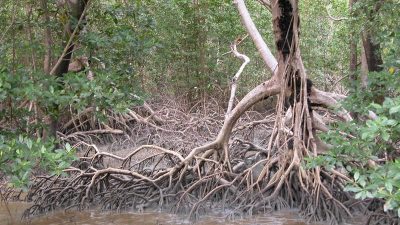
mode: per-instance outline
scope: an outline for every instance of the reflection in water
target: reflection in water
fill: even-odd
[[[9,203],[8,206],[11,213],[11,217],[3,203],[0,204],[0,225],[22,225],[26,224],[35,225],[62,225],[66,224],[79,225],[122,225],[126,224],[133,225],[175,225],[193,224],[193,222],[189,221],[184,217],[165,213],[150,212],[148,213],[118,213],[112,212],[90,211],[78,212],[74,211],[70,212],[58,212],[43,216],[32,220],[28,223],[20,220],[22,212],[30,205],[23,203]],[[227,220],[223,217],[211,216],[205,216],[195,223],[197,225],[221,225],[225,224],[240,225],[254,225],[258,224],[269,225],[305,225],[302,219],[298,217],[297,211],[291,210],[286,210],[284,211],[276,212],[270,215],[256,216],[243,219]],[[363,224],[361,223],[350,223],[354,225]]]

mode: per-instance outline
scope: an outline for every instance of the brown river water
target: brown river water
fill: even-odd
[[[255,225],[259,224],[268,225],[307,225],[298,215],[297,210],[285,210],[266,215],[259,215],[250,217],[234,219],[227,219],[222,216],[205,216],[201,218],[196,222],[190,221],[183,216],[159,212],[129,213],[104,212],[95,210],[79,212],[74,211],[66,212],[57,212],[46,215],[27,221],[21,221],[21,216],[23,212],[29,205],[25,203],[8,203],[8,207],[5,207],[4,203],[0,201],[0,225],[63,225],[69,224],[74,225],[118,225],[174,225],[172,224],[181,225],[191,224],[202,225],[220,225],[224,224],[237,225]],[[352,219],[351,223],[345,223],[345,225],[363,225],[362,217]],[[325,223],[321,223],[317,225],[322,225]]]

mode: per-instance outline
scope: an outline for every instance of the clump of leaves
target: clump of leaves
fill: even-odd
[[[12,138],[9,136],[0,135],[0,169],[3,174],[10,177],[10,184],[15,187],[22,188],[26,188],[29,184],[29,180],[34,170],[35,171],[51,171],[52,174],[62,174],[62,171],[70,166],[72,162],[76,159],[75,150],[68,143],[61,148],[56,148],[56,143],[53,141],[44,141],[40,138],[34,139],[22,135]]]
[[[378,166],[371,169],[361,170],[357,170],[354,174],[354,179],[355,183],[349,185],[344,189],[355,193],[355,198],[363,200],[369,198],[378,198],[382,199],[386,202],[383,207],[385,211],[393,210],[397,212],[397,213],[400,218],[400,160],[395,160]]]
[[[0,104],[0,118],[4,119],[8,128],[0,131],[0,174],[8,177],[12,186],[24,188],[28,186],[30,177],[34,171],[45,171],[55,174],[61,174],[63,169],[67,168],[75,158],[74,151],[68,143],[60,149],[54,140],[43,140],[34,136],[38,128],[46,128],[42,118],[37,118],[36,122],[32,122],[33,111],[20,106],[22,102],[27,101],[34,102],[43,111],[46,116],[57,117],[62,116],[65,108],[70,108],[79,111],[91,106],[96,106],[96,115],[101,115],[102,109],[112,109],[116,111],[122,111],[139,102],[132,90],[133,85],[127,74],[116,74],[109,71],[96,73],[96,79],[89,82],[84,74],[66,74],[61,82],[57,77],[38,72],[32,72],[20,66],[13,74],[5,68],[0,68],[0,102],[8,104]]]

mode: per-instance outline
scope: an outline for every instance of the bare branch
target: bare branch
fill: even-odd
[[[256,46],[264,61],[273,75],[277,72],[278,63],[265,42],[262,37],[251,18],[246,6],[243,0],[235,0],[234,3],[236,6],[240,14],[242,22],[244,25]]]
[[[338,101],[334,98],[339,98],[342,96],[331,93],[328,93],[317,89],[313,87],[310,94],[310,99],[312,103],[322,105],[329,108],[333,109],[339,106]],[[349,113],[344,109],[342,109],[336,114],[339,116],[344,120],[347,121],[351,121],[353,120]]]
[[[234,76],[231,81],[231,93],[226,114],[226,117],[229,117],[228,116],[232,110],[236,92],[237,86],[237,81],[239,80],[240,76],[243,71],[245,67],[250,61],[249,57],[245,56],[247,55],[242,54],[237,51],[237,44],[235,41],[235,43],[231,45],[231,48],[232,52],[235,56],[236,57],[242,60],[243,62],[239,69]]]

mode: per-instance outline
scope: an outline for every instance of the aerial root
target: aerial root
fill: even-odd
[[[274,115],[262,115],[256,112],[246,112],[247,116],[238,118],[236,129],[222,122],[220,114],[208,109],[208,116],[195,111],[189,114],[167,108],[160,107],[156,113],[165,123],[149,119],[152,125],[134,120],[135,124],[128,124],[131,130],[127,141],[133,145],[126,149],[127,142],[113,144],[106,149],[81,141],[99,137],[93,134],[90,138],[77,138],[71,141],[78,150],[79,159],[61,175],[36,177],[27,198],[35,204],[24,213],[25,217],[60,209],[84,209],[97,206],[105,210],[141,210],[158,208],[172,210],[178,213],[184,212],[195,218],[211,209],[229,209],[232,216],[262,212],[290,207],[298,207],[303,215],[313,221],[326,220],[333,224],[340,221],[350,213],[343,203],[352,197],[343,193],[343,187],[348,178],[339,172],[326,170],[322,168],[307,169],[300,163],[300,159],[313,154],[306,150],[299,152],[282,147],[282,135],[276,135],[275,125],[278,118]],[[102,129],[118,129],[128,131],[109,122],[107,126],[102,124]],[[138,110],[133,110],[141,118],[155,118],[143,114]],[[230,135],[220,135],[220,127],[226,127],[225,132],[231,132]],[[116,120],[122,121],[121,115],[113,114]],[[71,130],[71,134],[83,131]],[[176,135],[177,131],[186,135]],[[217,137],[214,141],[210,137]]]
[[[215,154],[210,154],[206,157],[195,156],[189,160],[178,153],[157,146],[147,145],[138,148],[123,157],[109,153],[101,152],[93,145],[81,143],[81,148],[86,150],[75,164],[64,172],[70,176],[59,175],[53,176],[37,177],[28,195],[28,199],[33,200],[35,204],[23,214],[27,217],[59,209],[83,209],[93,206],[99,206],[103,209],[110,210],[143,210],[157,207],[173,209],[178,213],[185,212],[194,218],[211,208],[231,208],[233,214],[251,214],[268,210],[277,210],[289,207],[299,207],[303,215],[311,221],[325,220],[333,224],[340,222],[349,211],[342,203],[348,196],[343,194],[339,184],[343,186],[345,180],[337,176],[333,184],[328,176],[334,176],[328,171],[320,169],[324,172],[317,175],[315,169],[307,170],[295,162],[294,154],[290,152],[277,152],[269,158],[258,159],[252,158],[246,158],[248,165],[241,169],[231,172],[224,167],[222,158],[214,158]],[[232,157],[233,161],[240,161],[239,158]],[[140,155],[151,150],[151,154]]]
[[[142,106],[138,106],[131,109],[129,108],[123,113],[118,113],[111,110],[105,110],[97,113],[94,107],[89,107],[79,112],[75,112],[71,110],[70,115],[76,115],[71,118],[60,128],[60,132],[57,132],[58,136],[64,141],[75,143],[82,141],[88,141],[93,142],[93,139],[99,143],[113,142],[121,138],[119,137],[126,137],[135,133],[135,129],[131,127],[139,127],[137,125],[146,127],[150,127],[156,130],[166,132],[177,133],[181,134],[181,132],[177,132],[173,129],[163,126],[167,122],[159,113],[168,113],[170,112],[156,111],[147,103],[145,101]],[[105,120],[100,118],[102,117],[106,118]],[[155,105],[158,107],[163,107],[161,106]],[[100,139],[98,136],[102,135]]]

